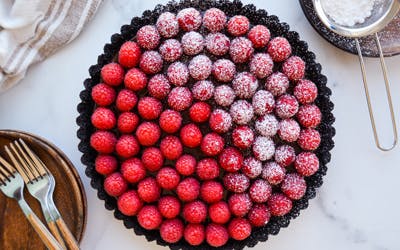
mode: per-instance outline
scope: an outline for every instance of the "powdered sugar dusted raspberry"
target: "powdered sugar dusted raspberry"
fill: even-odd
[[[159,44],[160,40],[160,36],[158,32],[156,27],[151,25],[147,25],[142,27],[141,27],[138,31],[136,35],[136,39],[139,46],[147,50],[151,50],[156,48]]]
[[[193,97],[198,100],[203,101],[205,101],[209,99],[213,96],[214,90],[214,86],[212,82],[211,81],[203,80],[195,83],[192,89]]]
[[[244,100],[240,100],[236,101],[231,105],[230,112],[232,119],[235,123],[241,125],[245,125],[249,123],[253,117],[254,114],[252,105],[248,102]]]
[[[228,147],[223,150],[219,156],[218,161],[220,165],[220,167],[227,171],[228,172],[237,172],[242,167],[243,161],[243,156],[239,150],[233,147]]]
[[[269,42],[267,51],[275,62],[281,62],[285,60],[290,56],[291,52],[291,48],[290,44],[285,37],[275,37]]]
[[[268,201],[268,208],[271,213],[271,215],[276,216],[282,216],[288,213],[289,213],[292,208],[292,202],[288,197],[283,194],[279,193],[273,193]]]
[[[183,52],[188,55],[195,55],[203,51],[204,46],[205,42],[203,37],[200,33],[193,31],[186,33],[182,36],[181,42],[182,44]]]
[[[233,215],[240,217],[244,216],[248,213],[252,206],[252,202],[248,194],[246,193],[237,193],[231,195],[228,200],[228,204],[231,211]]]
[[[263,25],[256,25],[250,30],[248,34],[248,38],[252,41],[254,47],[256,48],[260,48],[264,47],[268,44],[270,37],[270,32],[268,28]]]
[[[309,80],[305,79],[303,79],[298,81],[296,86],[295,87],[293,92],[295,97],[297,98],[299,102],[303,104],[307,104],[311,103],[316,99],[318,92],[318,90],[315,84]]]
[[[293,147],[288,145],[282,145],[277,148],[275,154],[275,161],[282,166],[286,167],[290,165],[290,164],[294,162],[296,155],[295,156],[295,151]]]
[[[254,134],[252,130],[252,129],[247,126],[238,126],[240,127],[236,127],[233,132],[232,135],[233,144],[237,147],[243,149],[249,148],[252,144],[254,140]]]
[[[282,70],[282,72],[288,76],[289,80],[295,81],[299,80],[303,78],[305,73],[305,63],[300,57],[296,56],[293,56],[289,58],[283,63]]]
[[[207,78],[211,74],[212,66],[212,62],[207,56],[203,55],[198,55],[193,58],[190,62],[188,67],[191,77],[195,79],[196,80],[203,80]]]
[[[235,93],[233,89],[227,85],[222,85],[217,87],[216,87],[214,91],[214,99],[215,101],[218,105],[226,107],[231,105],[233,102],[235,98]]]
[[[178,40],[174,39],[167,39],[169,40],[165,40],[161,45],[160,44],[159,51],[163,59],[168,62],[172,62],[177,60],[182,56],[183,52],[183,50],[181,44]]]
[[[225,55],[228,51],[230,46],[230,42],[229,38],[225,35],[221,33],[211,33],[206,36],[206,37],[205,41],[207,50],[211,53],[215,55],[220,56]]]
[[[286,93],[287,90],[289,86],[289,80],[286,75],[280,72],[276,72],[267,78],[267,79],[265,83],[265,88],[269,91],[275,96],[279,96],[285,93]]]
[[[232,83],[233,88],[236,94],[239,98],[242,98],[247,99],[252,97],[256,91],[258,87],[258,82],[255,76],[252,74],[248,72],[242,72],[238,74],[237,74],[234,79]]]
[[[278,122],[278,121],[274,115],[270,114],[266,114],[266,115],[260,117],[256,120],[255,124],[255,128],[260,135],[267,137],[273,137],[277,132],[279,127]]]
[[[209,30],[211,32],[217,32],[221,30],[225,27],[226,19],[227,19],[225,14],[222,10],[215,8],[211,8],[207,10],[206,10],[203,17],[203,26]]]
[[[300,124],[304,127],[314,128],[318,126],[320,124],[322,116],[320,109],[315,105],[311,104],[307,104],[300,107],[298,112],[297,114],[297,118]]]
[[[282,182],[285,176],[286,172],[285,168],[284,168],[275,162],[267,162],[263,168],[262,173],[262,178],[269,182],[272,185],[277,185]]]
[[[268,182],[262,179],[256,179],[250,187],[249,192],[250,198],[251,198],[253,202],[259,203],[263,203],[266,202],[272,193],[272,189]]]
[[[215,156],[219,154],[223,149],[225,144],[224,139],[219,135],[215,133],[209,133],[203,137],[203,140],[201,144],[201,151],[208,156]]]
[[[168,105],[172,108],[177,111],[181,111],[186,109],[191,105],[192,99],[192,95],[189,89],[185,87],[174,87],[176,88],[172,89],[168,96]]]
[[[252,179],[256,178],[261,174],[262,170],[262,165],[261,161],[258,160],[253,157],[249,157],[244,160],[243,165],[241,171],[247,176]]]
[[[249,29],[250,23],[247,17],[240,15],[236,15],[229,19],[229,20],[227,24],[227,30],[231,35],[236,36],[240,36],[246,34]]]
[[[236,69],[235,64],[231,61],[227,59],[218,59],[218,60],[214,62],[212,69],[212,73],[215,78],[219,81],[224,82],[228,82],[232,81],[236,73]]]
[[[317,130],[310,128],[302,130],[301,130],[297,143],[303,150],[312,151],[318,148],[320,144],[321,140],[319,132]]]
[[[279,127],[278,134],[282,140],[290,142],[293,142],[297,140],[300,134],[300,125],[293,119],[284,119],[286,120],[281,120],[279,123]]]
[[[293,116],[298,112],[299,106],[299,105],[295,97],[291,95],[287,94],[286,94],[279,97],[276,103],[276,110],[275,108],[276,113],[280,118],[284,119],[289,118]]]
[[[218,133],[223,133],[228,132],[232,125],[232,118],[230,114],[225,111],[221,109],[215,109],[210,116],[209,122],[210,128],[214,131]]]
[[[256,227],[260,227],[266,225],[269,221],[271,215],[266,205],[264,204],[255,204],[251,209],[248,214],[248,219],[251,225]]]
[[[249,61],[254,51],[251,41],[246,38],[242,37],[239,37],[232,40],[229,51],[231,58],[235,63],[243,63]]]
[[[177,17],[179,25],[184,31],[189,31],[196,30],[200,27],[202,22],[202,18],[200,12],[197,10],[193,8],[185,8],[178,12]]]
[[[142,71],[147,74],[155,74],[161,71],[163,66],[163,60],[160,54],[156,51],[145,51],[142,55],[140,60],[140,64],[139,65]]]
[[[184,63],[180,62],[177,62],[173,63],[168,67],[167,74],[169,81],[173,84],[177,86],[184,86],[187,82],[189,78],[189,71],[187,67]]]
[[[170,90],[170,84],[167,78],[162,74],[158,74],[154,76],[149,80],[147,87],[148,90],[150,95],[156,98],[161,99],[165,98],[168,94]]]
[[[255,114],[261,116],[272,112],[275,106],[275,101],[274,97],[269,91],[263,90],[258,90],[254,95],[252,101],[253,109]]]
[[[272,73],[274,64],[269,54],[265,53],[258,53],[253,55],[250,62],[250,72],[254,74],[257,77],[261,79],[266,77],[270,75]]]
[[[287,174],[285,178],[282,183],[281,188],[282,192],[288,196],[286,197],[288,197],[293,200],[297,200],[303,197],[306,191],[307,186],[305,181],[303,177],[302,177],[296,173],[290,173],[292,174]]]
[[[311,152],[303,152],[298,155],[297,155],[294,166],[298,173],[304,176],[310,176],[314,174],[318,171],[319,167],[319,160],[317,156],[313,153]]]
[[[156,24],[157,29],[161,36],[168,38],[169,38],[173,37],[177,35],[179,31],[179,25],[177,20],[175,14],[168,12],[163,12],[158,18]]]
[[[272,139],[271,139],[267,137],[260,136],[255,139],[255,141],[253,145],[253,153],[256,158],[261,161],[265,161],[270,159],[274,156],[275,150],[275,144]]]
[[[246,191],[248,188],[250,184],[250,180],[249,179],[246,175],[239,173],[227,173],[223,178],[223,182],[226,189],[232,192],[238,193],[242,193]]]

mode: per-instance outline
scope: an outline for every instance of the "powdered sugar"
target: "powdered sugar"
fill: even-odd
[[[253,117],[254,113],[251,104],[244,100],[238,100],[231,105],[230,112],[232,118],[235,123],[240,125],[244,125],[249,123]]]
[[[234,79],[232,83],[233,88],[236,94],[239,98],[243,98],[247,99],[252,97],[258,87],[258,82],[255,76],[252,74],[248,72],[242,72],[238,74],[237,74]]]
[[[207,78],[211,74],[212,68],[212,63],[210,59],[206,56],[204,55],[198,55],[193,58],[190,62],[188,68],[189,68],[189,72],[192,78],[196,80],[203,80]]]
[[[234,90],[230,87],[226,85],[222,85],[217,87],[216,86],[214,93],[214,99],[218,105],[226,107],[227,106],[231,105],[235,98],[235,94]]]
[[[262,170],[262,165],[261,161],[258,160],[253,157],[249,157],[244,160],[242,168],[242,172],[248,176],[249,178],[253,179],[257,177],[261,174]]]
[[[231,61],[227,59],[218,59],[218,60],[214,62],[213,66],[212,71],[213,76],[219,81],[224,82],[228,82],[232,81],[234,77],[236,72],[236,68],[235,64]]]
[[[225,35],[221,33],[212,33],[207,35],[205,41],[207,50],[211,53],[220,56],[225,54],[229,51],[230,42],[229,38]]]
[[[173,84],[177,86],[182,86],[186,84],[189,78],[189,71],[187,67],[184,63],[180,62],[177,62],[173,63],[168,67],[167,74],[169,81]]]
[[[199,33],[194,31],[190,31],[192,32],[185,33],[182,37],[181,41],[184,53],[188,55],[195,55],[203,51],[204,45],[205,44],[203,36]]]
[[[261,116],[272,112],[275,106],[275,101],[274,97],[269,91],[263,90],[258,90],[254,95],[252,100],[253,110],[254,108],[254,113]]]
[[[213,96],[214,90],[214,86],[212,82],[211,81],[203,80],[195,83],[192,89],[193,97],[198,100],[203,101],[205,101],[209,99]]]
[[[263,136],[269,137],[273,137],[277,132],[279,127],[278,125],[278,121],[274,115],[270,114],[265,114],[267,115],[262,116],[257,119],[255,123],[255,127],[258,133]]]
[[[270,138],[261,136],[256,138],[254,143],[253,146],[253,153],[256,158],[261,161],[265,161],[270,159],[274,156],[275,150],[275,144],[273,140]]]

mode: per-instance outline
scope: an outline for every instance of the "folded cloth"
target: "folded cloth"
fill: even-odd
[[[82,29],[95,13],[102,0],[0,0],[0,92],[4,92],[23,78],[29,66],[44,59],[55,52],[60,48],[70,42],[80,33]]]

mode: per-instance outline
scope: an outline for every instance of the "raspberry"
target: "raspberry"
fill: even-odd
[[[214,88],[214,86],[211,81],[204,80],[196,82],[192,88],[193,97],[198,100],[203,101],[205,101],[209,99],[213,96]]]
[[[107,106],[113,103],[116,97],[116,93],[114,89],[110,86],[106,84],[102,83],[95,85],[92,89],[91,96],[95,103],[100,106]]]
[[[95,160],[95,170],[100,174],[104,175],[108,175],[112,173],[117,169],[118,165],[118,163],[115,157],[110,155],[98,155]]]
[[[225,133],[229,131],[232,125],[232,119],[230,114],[225,111],[221,109],[216,109],[211,113],[209,121],[210,128],[214,131],[218,133]]]
[[[251,232],[251,225],[247,219],[241,218],[235,218],[231,220],[228,226],[228,230],[229,234],[233,239],[238,240],[243,240],[250,236]]]
[[[163,59],[168,62],[173,62],[177,60],[182,56],[183,52],[182,46],[180,42],[178,40],[174,39],[167,39],[169,40],[165,40],[161,45],[160,44],[159,51]]]
[[[178,185],[176,189],[176,193],[181,201],[186,202],[194,201],[198,198],[200,190],[200,183],[194,178],[190,177],[181,181]]]
[[[151,120],[157,119],[159,116],[162,110],[162,105],[160,101],[152,97],[143,97],[139,100],[138,105],[138,112],[140,116],[144,119]]]
[[[275,194],[272,194],[268,201],[268,208],[272,216],[281,216],[285,215],[291,211],[292,207],[292,202],[288,197],[283,194],[277,193],[273,193]]]
[[[183,35],[181,40],[183,51],[186,55],[195,55],[203,51],[204,45],[205,44],[203,36],[200,33],[193,31],[189,32],[188,32]]]
[[[198,147],[201,143],[202,138],[202,134],[199,128],[199,127],[194,124],[187,124],[181,129],[180,134],[180,138],[183,144],[184,145],[188,147],[193,148]]]
[[[236,75],[232,83],[233,88],[237,96],[237,97],[247,99],[252,97],[255,93],[258,87],[258,82],[255,76],[252,74],[248,72],[243,72]]]
[[[121,174],[123,175],[124,179],[130,183],[136,183],[145,178],[146,174],[146,169],[140,160],[141,159],[136,158],[132,158],[124,161],[121,165]]]
[[[266,202],[272,193],[272,189],[268,182],[262,179],[258,179],[250,186],[249,193],[251,200],[257,203],[262,203]]]
[[[171,160],[175,160],[179,158],[183,151],[183,148],[181,143],[178,137],[174,136],[165,136],[161,141],[160,145],[160,149],[165,158]]]
[[[262,170],[262,163],[253,157],[249,157],[244,160],[241,170],[246,176],[252,179],[256,178],[261,174]]]
[[[118,208],[119,211],[123,214],[127,216],[135,216],[141,208],[143,204],[135,190],[131,190],[124,193],[119,197],[117,202]]]
[[[136,136],[139,142],[142,146],[151,146],[155,144],[159,140],[161,133],[160,129],[156,123],[152,122],[142,122],[138,127],[136,131]]]
[[[233,144],[237,147],[241,149],[245,149],[250,147],[253,143],[254,139],[254,134],[250,127],[244,126],[239,126],[234,129],[232,135]]]
[[[285,168],[284,168],[275,162],[269,162],[267,163],[266,163],[262,171],[262,178],[266,180],[272,185],[277,185],[282,182],[285,177],[286,172]]]
[[[169,12],[165,12],[161,14],[160,14],[157,20],[156,25],[158,31],[160,35],[166,38],[170,38],[175,36],[178,34],[179,30],[179,25],[177,20],[175,14]]]
[[[260,135],[268,137],[273,137],[277,132],[279,127],[278,125],[278,121],[275,116],[270,114],[265,114],[267,115],[261,116],[256,120],[255,124],[255,128]]]
[[[196,30],[201,26],[202,19],[201,15],[199,11],[193,8],[187,8],[180,10],[177,15],[178,22],[180,27],[181,28],[185,31],[189,31]]]
[[[275,101],[274,96],[268,91],[264,90],[260,90],[255,93],[253,97],[252,102],[253,109],[255,114],[261,116],[272,112],[275,106]]]
[[[286,120],[281,120],[279,123],[279,127],[278,134],[281,139],[285,141],[292,142],[296,141],[298,138],[300,134],[300,127],[298,123],[293,119],[284,119]]]
[[[274,158],[277,163],[284,167],[286,167],[288,166],[295,161],[295,157],[296,157],[294,148],[292,146],[286,145],[282,145],[277,148],[275,152],[275,158]]]
[[[190,107],[190,106],[192,102],[192,95],[189,89],[185,87],[174,87],[168,96],[168,105],[173,109],[177,111],[182,111]]]
[[[225,170],[229,172],[234,172],[238,171],[242,167],[243,161],[243,157],[240,151],[233,147],[228,147],[223,150],[219,156],[218,161],[221,167]]]
[[[182,175],[187,176],[191,175],[196,171],[196,167],[197,163],[195,158],[191,155],[185,154],[187,155],[183,155],[176,161],[175,166],[176,170]]]
[[[119,51],[118,56],[118,62],[123,66],[127,68],[130,68],[135,67],[138,65],[141,54],[141,52],[140,48],[137,43],[130,41],[128,41],[123,44],[122,45]]]
[[[275,37],[269,42],[267,50],[270,55],[275,62],[282,62],[288,58],[292,52],[290,44],[286,38],[282,37]]]
[[[121,84],[123,80],[124,76],[124,71],[122,67],[117,63],[110,63],[105,65],[104,65],[101,70],[101,77],[105,83],[111,86],[117,86]]]
[[[276,110],[275,108],[276,113],[280,118],[284,119],[289,118],[293,116],[298,112],[299,106],[299,105],[295,97],[291,95],[287,94],[286,94],[279,97],[276,103]]]
[[[269,222],[270,216],[271,216],[266,205],[262,204],[255,204],[251,209],[248,214],[248,219],[251,225],[257,227],[261,227],[265,225]]]
[[[221,33],[211,33],[206,36],[205,41],[205,45],[208,51],[212,54],[218,56],[222,56],[226,54],[229,50],[231,44],[229,38],[225,35]]]
[[[200,194],[201,199],[208,203],[214,203],[220,201],[223,197],[223,191],[224,191],[223,187],[220,182],[214,181],[206,181],[201,185]]]
[[[222,30],[225,26],[225,25],[227,18],[225,14],[222,10],[215,8],[209,8],[211,9],[206,10],[203,16],[203,26],[211,32],[214,33]]]
[[[184,225],[180,219],[176,218],[172,219],[166,220],[161,224],[160,231],[161,238],[165,241],[169,243],[175,243],[179,241],[183,236],[184,229]]]
[[[179,183],[180,179],[180,176],[176,170],[170,167],[164,167],[159,170],[156,176],[157,183],[158,183],[160,187],[167,190],[171,190],[175,188],[176,188]]]
[[[147,88],[149,92],[150,95],[158,99],[162,99],[166,97],[169,93],[170,89],[170,84],[167,78],[162,74],[159,74],[154,76],[149,80]]]
[[[91,121],[92,123],[97,129],[106,130],[112,129],[115,125],[116,123],[116,119],[114,113],[114,112],[107,108],[99,107],[97,108],[96,108],[91,117]]]
[[[137,127],[139,123],[139,118],[135,113],[129,112],[124,112],[120,114],[118,118],[117,123],[118,130],[122,133],[131,133],[136,130]]]
[[[292,56],[285,61],[282,66],[282,72],[288,76],[289,80],[295,81],[299,80],[303,78],[305,73],[305,63],[300,57],[296,56]]]
[[[214,93],[214,99],[215,101],[218,105],[226,107],[231,105],[233,102],[235,98],[235,94],[234,90],[230,87],[226,85],[223,85],[216,87]]]
[[[164,158],[162,154],[160,149],[155,147],[150,147],[143,150],[141,159],[143,164],[146,168],[148,170],[154,172],[159,170],[162,166],[164,162]]]
[[[134,156],[138,154],[140,149],[140,146],[135,136],[131,135],[122,135],[118,140],[116,143],[115,148],[116,153],[120,156],[124,158],[128,158]]]
[[[201,201],[198,200],[185,204],[183,210],[183,218],[189,223],[201,223],[206,219],[207,213],[207,208],[205,204]]]
[[[109,195],[112,196],[117,197],[121,195],[126,191],[128,187],[127,183],[120,173],[115,173],[111,174],[104,179],[104,184],[103,184],[105,192]]]
[[[294,165],[297,172],[301,175],[306,176],[310,176],[314,174],[318,171],[319,167],[319,160],[317,156],[313,153],[311,152],[303,152],[296,156],[296,157]]]
[[[163,61],[161,55],[156,51],[145,51],[142,55],[141,57],[139,66],[142,71],[147,74],[155,74],[161,71],[163,66]]]
[[[153,230],[158,228],[162,222],[162,217],[156,206],[152,205],[147,205],[143,207],[142,207],[137,216],[138,222],[142,227],[148,230]]]
[[[265,83],[265,88],[269,91],[275,96],[279,96],[285,93],[286,93],[287,90],[289,86],[289,80],[286,75],[280,72],[276,72],[274,73],[268,77]]]
[[[142,27],[141,27],[136,34],[136,39],[139,46],[147,50],[151,50],[156,48],[159,44],[160,40],[160,36],[155,26],[147,25]]]
[[[211,158],[205,158],[201,160],[200,160],[197,165],[196,168],[196,172],[198,176],[201,180],[210,180],[215,178],[219,176],[220,170],[219,172],[219,167],[217,161]]]
[[[318,90],[315,84],[309,80],[304,79],[297,81],[297,84],[294,89],[294,95],[300,103],[304,104],[308,104],[313,102],[316,98],[318,93]]]
[[[227,173],[223,178],[223,182],[226,189],[232,192],[238,193],[242,193],[246,191],[248,188],[250,184],[250,180],[249,179],[246,175],[238,173]]]
[[[317,130],[309,128],[310,129],[307,129],[301,130],[299,137],[297,141],[298,144],[303,150],[312,151],[318,148],[320,144],[321,140],[319,132]]]
[[[185,228],[184,233],[184,237],[185,239],[189,244],[193,246],[197,246],[201,244],[204,241],[205,237],[205,230],[203,225],[201,224],[188,224]]]
[[[180,127],[182,122],[182,118],[180,114],[176,111],[172,110],[166,110],[162,112],[159,119],[159,123],[162,130],[168,133],[174,133],[178,131]]]
[[[206,228],[206,240],[209,245],[213,247],[218,247],[222,246],[226,244],[229,238],[229,235],[225,227],[222,225],[211,223],[213,224],[208,224]]]
[[[156,181],[155,178],[151,177],[147,177],[139,182],[137,186],[137,190],[140,198],[145,202],[149,203],[154,202],[158,200],[160,196],[161,190]]]
[[[230,45],[229,53],[231,58],[233,62],[238,63],[244,63],[248,61],[249,61],[252,56],[254,51],[251,41],[246,38],[242,37],[238,37],[238,38],[233,39]]]
[[[123,112],[132,110],[136,105],[138,101],[138,99],[135,93],[130,90],[126,89],[122,89],[118,94],[116,101],[116,106],[119,111]]]
[[[271,159],[273,156],[275,152],[275,145],[273,140],[268,137],[264,137],[260,136],[255,139],[253,146],[253,153],[256,158],[261,161],[265,161]]]
[[[181,209],[181,205],[179,201],[176,197],[172,196],[163,196],[165,197],[161,197],[158,202],[158,209],[163,217],[170,219],[177,217],[179,214]]]
[[[228,204],[231,212],[234,216],[241,217],[245,216],[248,213],[252,206],[252,203],[247,193],[242,193],[238,194],[232,194],[228,200]]]
[[[212,69],[212,73],[215,78],[219,81],[224,82],[229,82],[233,80],[236,73],[236,69],[235,64],[231,61],[227,59],[218,59],[218,60],[214,62]]]
[[[189,79],[189,71],[187,67],[184,63],[180,62],[176,62],[174,63],[173,63],[168,67],[167,74],[169,81],[173,84],[177,86],[185,86]]]
[[[205,155],[210,156],[215,156],[217,155],[223,150],[224,146],[225,143],[223,138],[219,135],[215,133],[210,133],[206,135],[203,138],[201,145],[201,150]]]
[[[193,57],[188,66],[189,72],[191,77],[196,80],[203,80],[207,78],[211,74],[212,68],[212,62],[207,56],[203,55],[198,55],[194,57]]]
[[[293,200],[297,200],[301,199],[304,195],[306,191],[307,186],[305,181],[304,178],[296,173],[290,173],[292,174],[287,174],[285,178],[282,183],[281,188],[282,192],[288,197]]]
[[[273,68],[274,64],[271,58],[268,54],[264,53],[256,53],[258,54],[254,54],[250,61],[250,72],[254,74],[257,77],[261,79],[266,77],[270,75],[273,71]]]
[[[98,152],[104,154],[108,154],[113,152],[114,150],[117,139],[113,133],[108,131],[96,131],[91,135],[90,142],[91,147],[93,148]]]
[[[270,37],[270,32],[268,28],[262,25],[256,25],[249,31],[248,36],[249,40],[252,42],[254,47],[256,48],[260,48],[264,47],[268,44]]]
[[[205,122],[207,121],[209,117],[211,112],[211,108],[210,105],[204,102],[197,102],[190,107],[189,112],[190,119],[194,122],[199,123]]]
[[[254,115],[254,113],[252,105],[248,102],[244,100],[237,100],[231,105],[230,112],[232,119],[236,124],[241,125],[245,125],[249,123],[252,119]]]
[[[209,211],[208,211],[211,221],[218,224],[224,224],[228,222],[230,218],[231,215],[228,204],[224,201],[220,201],[218,202],[213,204],[209,206]]]
[[[231,35],[236,36],[240,36],[246,34],[249,29],[250,23],[247,17],[239,15],[236,15],[229,19],[229,20],[227,24],[227,30]]]
[[[322,116],[320,109],[315,105],[309,104],[300,107],[298,112],[297,114],[297,118],[300,124],[305,127],[310,128],[314,128],[318,126],[320,124]]]

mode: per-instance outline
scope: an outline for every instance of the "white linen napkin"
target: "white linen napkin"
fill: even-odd
[[[19,81],[24,77],[29,66],[44,59],[55,52],[63,46],[69,43],[80,33],[82,29],[95,13],[102,0],[0,0],[0,93],[8,89]]]

